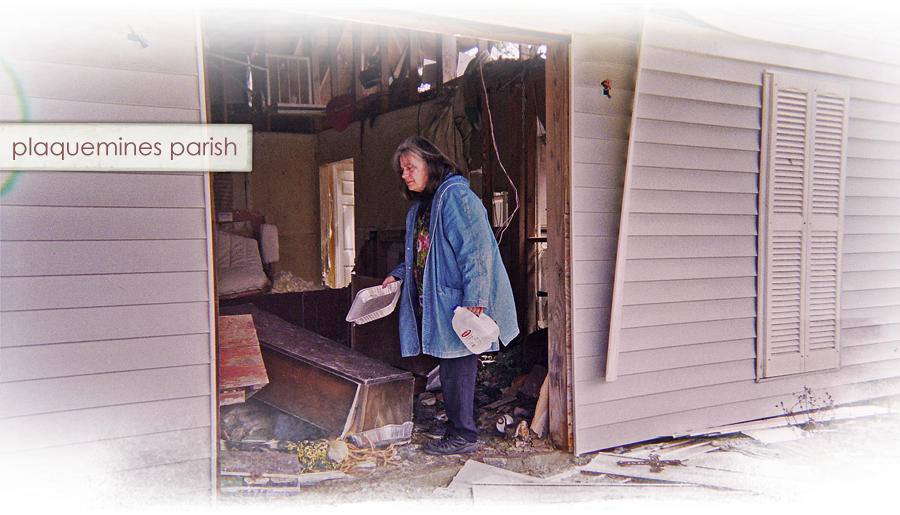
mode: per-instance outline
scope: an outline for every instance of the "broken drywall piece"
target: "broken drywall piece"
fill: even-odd
[[[509,471],[469,459],[447,487],[435,489],[435,494],[456,498],[471,498],[473,484],[535,484],[545,481],[541,479],[514,472]]]
[[[651,472],[649,464],[643,465],[619,466],[619,462],[628,460],[619,455],[600,453],[589,463],[582,467],[582,471],[676,483],[684,483],[755,492],[768,495],[809,492],[817,493],[829,490],[843,490],[847,486],[787,478],[716,469],[685,464],[664,466],[660,472]]]
[[[798,440],[803,437],[803,432],[800,428],[793,426],[786,426],[784,427],[763,429],[747,430],[742,431],[743,434],[761,442],[766,444],[779,443]]]
[[[472,487],[473,505],[476,510],[546,510],[557,509],[568,510],[594,508],[695,505],[730,503],[757,503],[769,500],[769,496],[739,491],[726,491],[687,485],[638,485],[571,483],[554,483],[494,484],[474,483]]]

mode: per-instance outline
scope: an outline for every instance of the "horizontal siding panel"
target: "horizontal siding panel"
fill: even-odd
[[[847,178],[845,185],[845,195],[849,197],[887,197],[900,198],[900,173],[896,178],[884,179],[852,177]],[[897,166],[900,167],[900,161]]]
[[[849,234],[844,236],[843,242],[844,253],[848,254],[872,252],[896,252],[900,251],[900,236],[896,234],[866,235],[857,235]]]
[[[572,34],[571,57],[576,64],[581,61],[604,63],[612,63],[636,65],[637,61],[637,52],[639,32],[636,25],[633,39],[627,39],[591,34]]]
[[[573,235],[580,236],[596,236],[617,235],[620,215],[617,213],[612,213],[608,212],[604,213],[574,212],[571,216],[571,230]]]
[[[198,76],[194,75],[177,75],[136,70],[124,70],[30,61],[11,58],[4,63],[19,77],[21,84],[25,85],[24,94],[28,97],[62,100],[84,101],[125,105],[133,105],[195,109],[199,104]],[[10,95],[14,94],[7,80],[0,83],[0,94]]]
[[[758,210],[757,195],[753,194],[670,191],[632,189],[630,213],[686,214],[729,215],[756,215]]]
[[[759,178],[758,173],[658,168],[634,167],[632,171],[631,184],[633,189],[651,189],[671,191],[681,191],[723,193],[740,193],[757,194]]]
[[[711,148],[750,151],[759,151],[759,134],[757,130],[713,126],[654,120],[639,118],[636,122],[634,132],[636,141],[647,143],[653,143],[690,146],[702,148]]]
[[[898,268],[894,270],[889,270],[849,273],[842,274],[841,287],[844,292],[855,291],[863,291],[882,288],[900,288],[900,263],[898,263]]]
[[[612,117],[624,117],[630,119],[630,114],[633,104],[633,92],[625,92],[617,87],[615,96],[607,97],[603,92],[600,82],[605,79],[596,79],[592,87],[572,85],[572,96],[570,100],[573,113],[579,113],[601,115]],[[596,135],[596,130],[585,134],[578,132],[574,134],[586,136]]]
[[[194,397],[58,412],[3,419],[3,437],[0,447],[0,453],[6,453],[84,443],[99,440],[105,440],[210,426],[210,399],[206,397]]]
[[[894,123],[900,120],[900,104],[895,103],[895,99],[886,99],[886,101],[878,101],[851,97],[849,107],[849,112],[851,115],[851,120],[856,119],[861,119]]]
[[[722,277],[751,277],[756,275],[757,257],[733,257],[729,258],[648,259],[635,260],[628,263],[628,267],[624,272],[624,280],[628,282],[689,279],[715,278]]]
[[[844,218],[844,233],[852,235],[871,234],[896,234],[900,238],[900,217],[893,217],[849,216]]]
[[[615,271],[615,260],[605,260],[603,261],[574,261],[572,265],[573,284],[609,284],[613,283]]]
[[[900,118],[895,119],[891,122],[851,118],[848,128],[848,134],[851,139],[863,139],[889,142],[900,143]],[[850,106],[851,114],[855,114]]]
[[[572,211],[583,213],[599,213],[620,214],[622,199],[620,191],[603,188],[596,188],[576,187],[572,189]]]
[[[181,38],[145,30],[142,21],[129,16],[121,18],[121,23],[115,26],[116,30],[108,23],[87,25],[80,22],[76,24],[69,20],[55,27],[42,38],[30,37],[32,27],[27,25],[6,27],[0,34],[0,45],[4,50],[4,57],[25,60],[90,67],[126,70],[141,70],[182,75],[198,75],[196,44],[193,27],[182,24],[184,32]],[[144,49],[139,43],[125,38],[127,24],[133,25],[134,30],[151,43]]]
[[[602,307],[600,308],[575,308],[573,311],[573,321],[572,325],[574,334],[579,335],[576,341],[580,343],[584,335],[602,335],[605,343],[605,338],[609,328],[610,307]],[[587,353],[594,354],[593,350]]]
[[[870,307],[895,307],[900,313],[900,288],[890,288],[884,287],[879,289],[864,290],[858,291],[851,291],[843,290],[841,297],[841,306],[843,310],[849,310],[860,309]]]
[[[634,145],[633,166],[647,167],[742,172],[759,173],[758,152],[717,149],[706,148],[702,149],[673,145],[662,145],[636,142]]]
[[[756,278],[752,277],[742,278],[698,279],[690,280],[639,282],[625,283],[622,299],[623,305],[650,305],[654,304],[729,299],[756,297]]]
[[[33,466],[49,467],[53,470],[65,473],[65,477],[77,482],[82,474],[89,476],[102,471],[106,473],[127,470],[156,467],[205,459],[208,467],[211,445],[209,428],[196,428],[116,439],[31,451],[18,455],[14,455],[13,459],[24,458]]]
[[[186,239],[205,238],[207,231],[205,210],[201,208],[122,208],[19,206],[0,205],[0,233],[5,241],[98,240],[125,240]]]
[[[126,23],[131,23],[139,33],[193,39],[194,35],[193,11],[190,4],[104,4],[103,9],[86,9],[83,4],[31,4],[4,15],[23,20],[31,20],[112,31],[124,31]]]
[[[843,328],[841,332],[841,342],[843,348],[857,346],[888,343],[897,345],[900,340],[900,323],[889,324],[848,328]]]
[[[853,158],[847,158],[847,177],[851,180],[855,178],[871,178],[896,180],[897,176],[896,172],[899,160],[880,160]]]
[[[751,106],[740,106],[723,104],[642,93],[639,101],[635,107],[637,117],[645,119],[653,119],[676,122],[759,130],[761,126],[761,118],[759,108]]]
[[[573,134],[580,137],[591,138],[617,140],[627,140],[629,136],[629,130],[631,122],[631,118],[623,114],[616,114],[612,115],[583,113],[575,112],[572,117]]]
[[[765,61],[773,65],[814,72],[819,71],[832,72],[836,70],[846,77],[877,77],[881,80],[900,84],[900,73],[896,66],[864,60],[859,58],[826,54],[816,50],[777,45],[778,52],[773,51],[773,44],[765,41],[748,39],[711,28],[704,28],[650,16],[647,20],[645,32],[645,44],[652,46],[702,55],[713,55],[751,62]],[[715,41],[715,45],[711,45],[709,41]]]
[[[3,346],[3,359],[0,363],[0,375],[4,383],[11,382],[117,372],[125,370],[140,370],[211,363],[208,332],[184,335],[148,338],[96,341],[17,347]]]
[[[624,183],[625,168],[624,164],[606,165],[583,163],[572,163],[572,185],[576,188],[600,188],[614,190],[604,194],[620,198]]]
[[[208,505],[209,490],[209,458],[198,460],[186,461],[170,464],[85,477],[80,477],[27,487],[27,492],[34,496],[59,498],[114,507],[146,503],[145,507],[192,510]],[[202,491],[206,493],[207,501],[201,505],[178,506],[172,496],[166,496],[166,505],[159,504],[158,496],[162,492],[174,494]],[[192,495],[189,502],[195,502],[200,496]]]
[[[28,312],[0,313],[0,324],[3,328],[2,345],[4,349],[8,347],[74,342],[80,342],[194,334],[207,332],[209,327],[208,302],[139,306],[129,306],[36,311]]]
[[[898,372],[900,372],[900,340],[878,344],[850,346],[842,345],[841,360],[841,366],[851,366],[892,360],[898,363]]]
[[[900,159],[900,143],[889,141],[880,141],[860,139],[856,139],[851,137],[848,141],[847,150],[847,156],[852,158],[871,159],[896,160]]]
[[[600,308],[605,307],[607,308],[611,306],[612,292],[612,283],[605,283],[583,284],[577,283],[573,285],[571,298],[573,307],[577,309],[586,308]]]
[[[900,203],[896,198],[876,197],[851,197],[845,197],[845,216],[880,216],[900,218]]]
[[[627,329],[642,327],[665,326],[698,322],[709,322],[742,319],[756,316],[755,298],[689,302],[685,303],[661,304],[634,306],[626,306],[622,307],[623,331],[623,337]],[[624,337],[622,350],[630,349],[624,342]]]
[[[648,45],[643,50],[641,57],[641,67],[660,73],[690,75],[706,79],[723,81],[761,87],[762,83],[763,65],[708,54],[688,53],[663,47]]]
[[[842,329],[847,329],[895,324],[900,323],[900,306],[896,305],[890,305],[886,306],[857,308],[853,309],[843,307],[840,314]]]
[[[8,418],[74,410],[210,395],[209,365],[203,364],[190,366],[119,372],[105,374],[3,383],[2,419]]]
[[[696,236],[752,236],[757,234],[756,216],[752,215],[728,215],[666,214],[632,213],[629,218],[629,234],[635,236]]]
[[[756,340],[750,339],[744,339],[692,345],[681,347],[673,347],[622,353],[619,358],[619,376],[625,376],[682,369],[690,367],[735,361],[756,359]],[[577,377],[587,377],[591,370],[596,368],[602,371],[605,366],[605,356],[592,356],[575,363],[580,368],[576,373]]]
[[[842,270],[844,273],[851,272],[859,272],[889,270],[896,270],[900,261],[900,252],[885,252],[883,253],[844,254],[842,261]]]
[[[674,97],[693,100],[757,108],[761,108],[761,100],[760,89],[762,81],[756,84],[745,84],[730,81],[710,79],[688,75],[660,72],[648,69],[643,69],[641,79],[642,83],[641,92],[654,95]]]
[[[627,329],[622,332],[622,343],[624,352],[632,352],[659,349],[678,348],[682,349],[699,345],[718,345],[727,342],[750,340],[756,341],[756,318],[748,317],[740,319],[722,320]]]
[[[47,275],[74,275],[158,272],[199,271],[208,270],[206,240],[133,240],[129,241],[26,242],[5,242],[0,250],[0,276],[7,277]]]
[[[572,241],[572,261],[611,261],[615,259],[617,238],[614,236],[573,236]]]
[[[185,302],[203,302],[209,298],[208,272],[197,272],[71,276],[10,277],[3,279],[3,289],[0,293],[0,306],[4,312],[33,310],[132,305],[142,305]]]
[[[624,163],[627,152],[628,141],[624,139],[618,140],[596,139],[592,137],[581,137],[577,136],[573,139],[572,149],[573,162],[597,164],[614,165]],[[602,136],[598,134],[589,134],[589,136]]]
[[[27,172],[20,175],[12,189],[3,198],[3,205],[110,207],[153,208],[204,208],[204,174],[153,174],[98,172]]]
[[[144,123],[200,123],[200,111],[196,108],[181,108],[140,106],[79,101],[36,98],[28,98],[28,121],[45,123],[77,120],[81,123],[115,123],[119,122]],[[19,122],[23,121],[18,98],[11,95],[0,95],[0,121],[11,122]]]
[[[731,236],[727,237],[703,236],[633,236],[629,238],[628,251],[628,260],[670,258],[670,259],[689,258],[738,257],[756,256],[756,238]]]
[[[573,69],[573,75],[572,82],[573,86],[592,87],[600,87],[597,77],[603,77],[600,81],[608,79],[616,92],[624,96],[631,96],[625,92],[633,92],[635,88],[636,63],[620,63],[613,60],[598,62],[590,61],[574,60],[572,65]]]

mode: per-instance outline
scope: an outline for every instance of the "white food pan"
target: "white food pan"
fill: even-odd
[[[395,281],[384,287],[380,285],[362,289],[357,294],[346,317],[346,321],[358,324],[364,324],[386,316],[393,311],[398,301],[401,289],[402,281]]]

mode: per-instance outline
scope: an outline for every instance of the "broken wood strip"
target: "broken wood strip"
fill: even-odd
[[[685,464],[677,466],[665,466],[658,472],[651,472],[649,465],[645,467],[625,467],[618,465],[623,458],[617,455],[600,453],[586,466],[580,469],[583,473],[598,474],[603,474],[649,480],[691,484],[733,490],[762,493],[770,492],[785,488],[784,477],[767,475],[758,473],[754,469],[748,468],[739,472],[726,470],[712,469]],[[801,477],[803,472],[798,469],[796,476]]]
[[[860,479],[870,484],[883,488],[896,488],[900,483],[888,477],[871,470],[861,467],[857,464],[835,459],[835,468],[848,476]],[[777,442],[773,444],[777,447],[793,453],[801,457],[806,461],[810,463],[814,462],[815,458],[810,450],[804,449],[798,442]]]
[[[687,485],[637,485],[574,483],[538,484],[530,483],[508,484],[479,483],[472,483],[472,496],[476,510],[516,510],[583,509],[587,508],[659,506],[762,502],[769,500],[769,496],[739,491],[725,491]]]

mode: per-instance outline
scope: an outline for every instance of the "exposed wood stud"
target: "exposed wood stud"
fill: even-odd
[[[381,107],[383,111],[388,111],[390,96],[389,91],[390,81],[392,77],[391,68],[389,33],[390,29],[386,27],[379,27],[378,31],[379,39],[379,50],[381,73]]]

